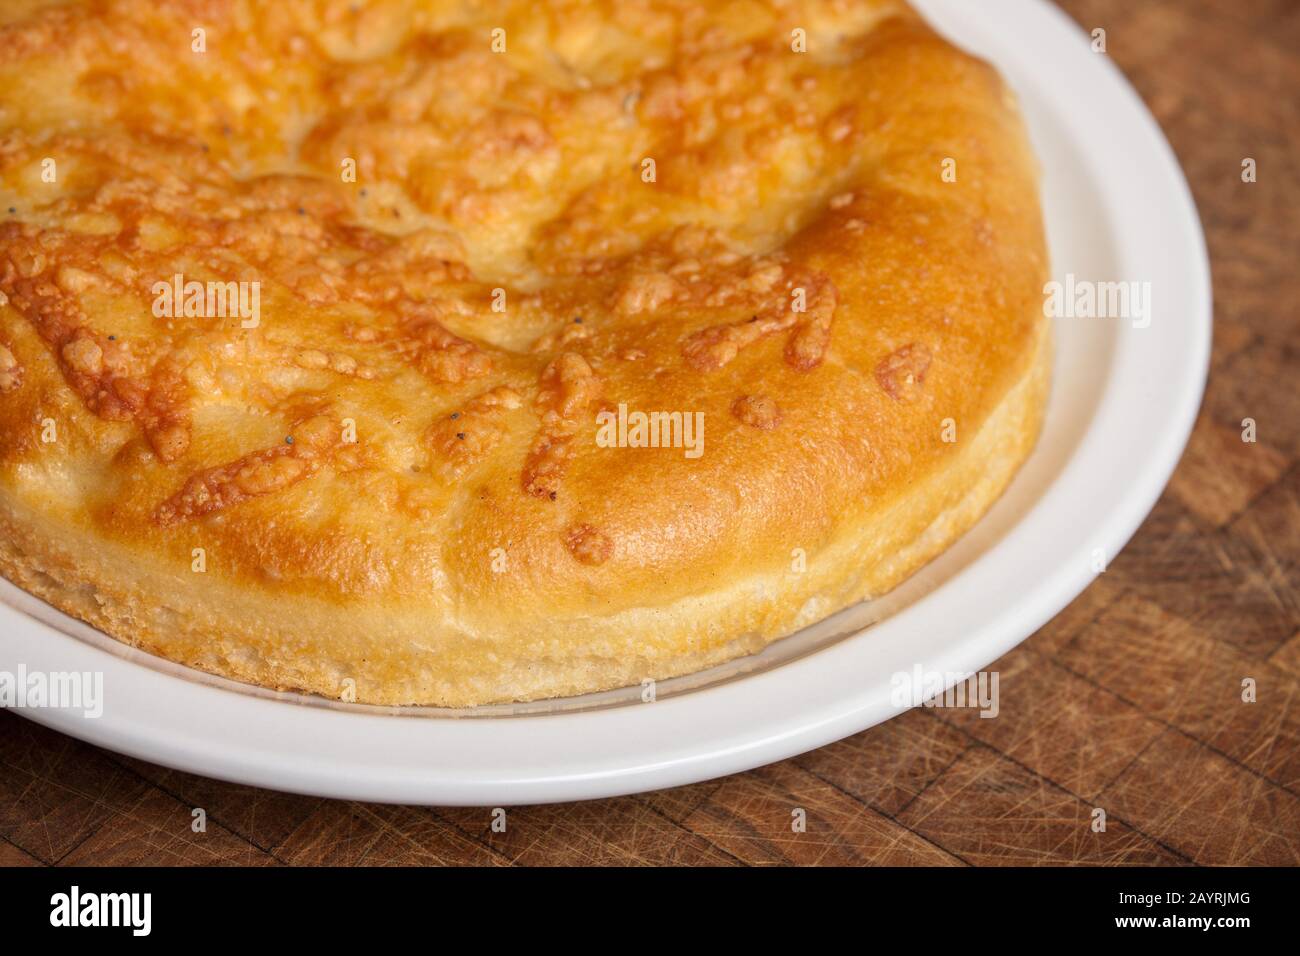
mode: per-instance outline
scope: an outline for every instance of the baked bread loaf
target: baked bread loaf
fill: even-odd
[[[175,661],[251,683],[373,703],[459,706],[577,694],[695,671],[753,651],[854,602],[883,594],[961,535],[1002,491],[1035,443],[1048,387],[1049,329],[1041,307],[1047,264],[1033,161],[1014,99],[993,68],[943,41],[903,2],[404,2],[160,0],[23,1],[0,10],[0,572],[20,586],[122,640]]]

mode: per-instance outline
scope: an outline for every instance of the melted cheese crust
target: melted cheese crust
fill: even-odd
[[[180,661],[256,683],[382,703],[470,704],[583,692],[690,671],[738,655],[899,581],[967,528],[1000,492],[1035,440],[1046,388],[1045,253],[1032,160],[1013,100],[991,67],[952,48],[896,0],[535,2],[23,0],[0,9],[0,566],[9,578],[123,639]],[[606,446],[597,440],[601,414],[619,409],[704,414],[703,451]]]

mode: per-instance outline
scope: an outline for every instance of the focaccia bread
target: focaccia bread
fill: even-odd
[[[0,7],[0,572],[24,588],[120,639],[175,661],[258,685],[377,703],[458,706],[576,694],[692,672],[753,651],[852,603],[884,594],[968,529],[1004,489],[1035,443],[1048,387],[1049,329],[1041,305],[1047,266],[1034,163],[1014,100],[994,69],[942,40],[903,2],[408,2],[184,0],[21,1]]]

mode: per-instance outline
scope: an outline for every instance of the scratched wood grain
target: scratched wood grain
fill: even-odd
[[[1300,4],[1292,0],[1063,0],[1062,6],[1085,28],[1105,28],[1108,48],[1159,118],[1187,172],[1205,224],[1214,269],[1216,320],[1210,386],[1187,453],[1162,500],[1135,538],[1094,585],[1031,639],[1000,661],[1002,713],[992,721],[967,711],[920,710],[812,753],[746,774],[662,792],[573,805],[514,808],[499,834],[488,808],[385,807],[287,795],[216,782],[107,753],[0,711],[0,865],[66,864],[407,865],[442,864],[1178,864],[1300,864],[1300,409],[1295,211],[1300,207],[1300,102]],[[1258,162],[1258,183],[1241,183],[1241,161],[1250,156]],[[1257,682],[1258,702],[1241,704],[1240,684],[1248,676]],[[1258,443],[1240,441],[1241,420],[1258,422]],[[1098,806],[1108,815],[1106,833],[1088,824]],[[194,807],[206,813],[205,833],[191,828]],[[791,829],[795,810],[807,821],[802,833]]]

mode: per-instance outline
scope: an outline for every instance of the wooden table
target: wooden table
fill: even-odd
[[[1202,214],[1213,260],[1216,306],[1213,365],[1208,393],[1187,453],[1165,495],[1133,541],[1094,585],[1041,631],[992,667],[1001,673],[1002,714],[988,721],[969,711],[920,710],[815,752],[749,773],[664,792],[582,804],[511,809],[505,834],[492,833],[490,810],[387,807],[292,796],[210,781],[113,755],[0,712],[0,863],[124,864],[741,863],[1107,863],[1300,864],[1300,470],[1300,360],[1297,355],[1300,117],[1300,3],[1290,0],[1064,0],[1063,5],[1085,28],[1105,27],[1109,53],[1126,71],[1165,128],[1187,172]],[[1241,162],[1257,160],[1258,182],[1242,183]],[[1258,442],[1242,443],[1241,421],[1257,421]],[[1257,703],[1241,702],[1241,681],[1257,682]],[[207,813],[206,834],[190,829],[195,806]],[[1088,826],[1097,806],[1108,816],[1105,834]],[[795,808],[807,811],[806,833],[790,830]]]

